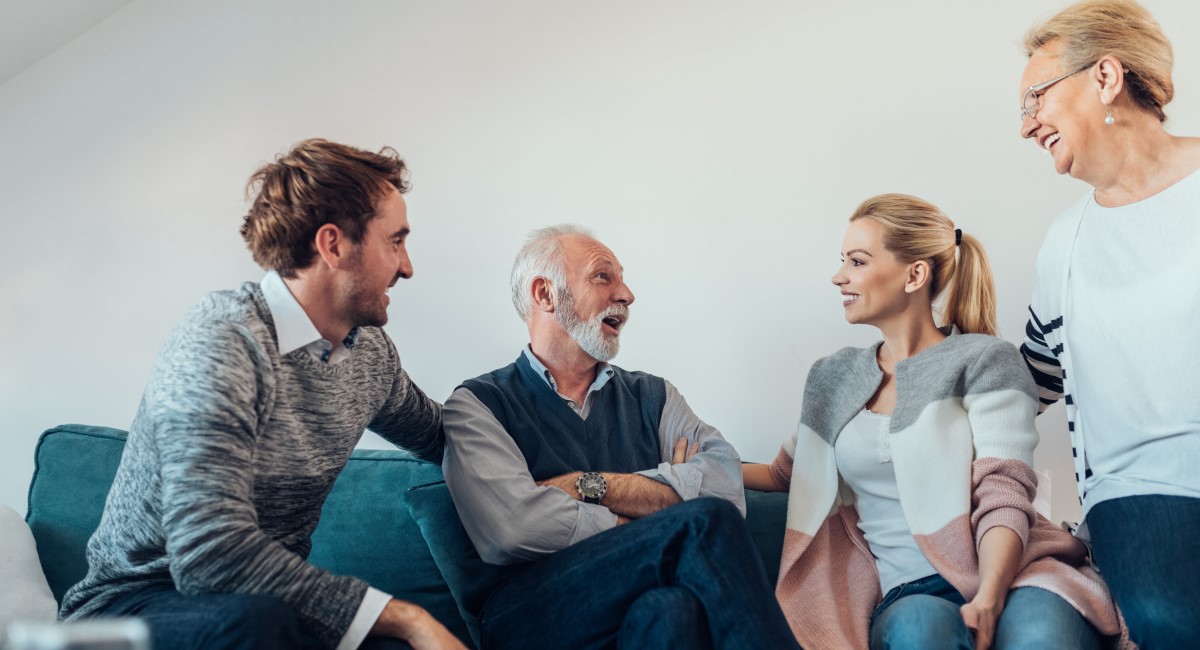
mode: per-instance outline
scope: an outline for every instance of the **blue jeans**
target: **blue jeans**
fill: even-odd
[[[967,602],[958,591],[938,574],[903,584],[889,591],[874,612],[870,630],[870,650],[940,648],[970,650],[975,647],[974,636],[963,621],[959,608]],[[993,646],[998,650],[1022,648],[1100,649],[1102,640],[1100,634],[1077,610],[1056,594],[1036,587],[1023,587],[1011,591],[998,621]]]
[[[742,516],[732,504],[720,499],[706,498],[688,501],[599,534],[535,562],[500,586],[488,597],[481,616],[482,646],[489,650],[497,648],[636,648],[650,650],[657,648],[761,648],[784,649],[798,647],[779,606]]]
[[[1087,519],[1094,559],[1126,621],[1132,640],[1143,650],[1155,650],[1161,648],[1200,648],[1200,499],[1174,496],[1149,495],[1115,499],[1101,502],[1090,509]]]
[[[158,584],[116,600],[98,615],[104,617],[137,617],[146,622],[151,634],[151,647],[157,650],[315,650],[321,646],[304,631],[292,608],[279,599],[269,596],[241,594],[209,594],[190,596],[182,595],[170,584]],[[411,650],[411,646],[400,640],[370,636],[359,648],[366,650]]]

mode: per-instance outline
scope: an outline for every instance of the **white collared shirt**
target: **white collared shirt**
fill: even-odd
[[[282,278],[276,271],[272,270],[267,273],[260,285],[275,326],[277,342],[281,356],[304,347],[316,360],[335,365],[348,357],[357,337],[358,329],[354,328],[338,346],[323,338],[302,307],[293,295]]]

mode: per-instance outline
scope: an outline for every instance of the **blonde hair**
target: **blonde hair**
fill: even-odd
[[[1125,81],[1130,97],[1137,106],[1153,114],[1163,123],[1167,119],[1163,108],[1173,99],[1174,89],[1171,74],[1173,63],[1173,51],[1159,24],[1146,9],[1133,0],[1086,0],[1070,6],[1048,20],[1030,29],[1024,39],[1025,54],[1030,57],[1039,49],[1055,41],[1061,41],[1060,59],[1065,70],[1075,70],[1091,65],[1106,55],[1116,56],[1126,70]]]
[[[956,231],[954,223],[936,206],[917,197],[901,194],[884,194],[865,200],[855,211],[849,220],[871,219],[883,227],[883,245],[904,265],[923,260],[931,265],[931,277],[929,283],[931,301],[935,301],[949,287],[949,292],[943,311],[943,323],[957,326],[961,332],[996,335],[996,302],[993,278],[986,255],[980,242],[970,234],[962,233],[961,242],[956,246]]]

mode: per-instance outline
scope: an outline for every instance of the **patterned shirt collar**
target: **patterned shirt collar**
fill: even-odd
[[[545,380],[548,385],[557,392],[557,384],[548,368],[532,352],[531,345],[527,345],[523,350],[524,355],[536,373]],[[609,363],[599,361],[598,370],[596,378],[588,390],[588,394],[600,390],[609,380],[615,373]]]

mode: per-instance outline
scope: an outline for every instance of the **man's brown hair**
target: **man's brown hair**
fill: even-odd
[[[317,230],[325,224],[337,225],[354,244],[361,241],[370,220],[376,216],[376,203],[387,193],[389,185],[404,194],[409,188],[406,165],[393,148],[385,147],[376,153],[321,139],[315,138],[302,141],[285,154],[254,172],[247,185],[246,196],[255,195],[240,230],[256,262],[265,269],[277,271],[284,278],[295,278],[297,271],[311,266],[316,254],[314,240]]]

